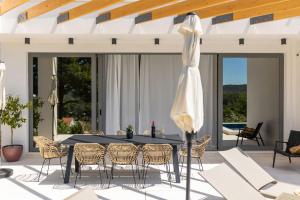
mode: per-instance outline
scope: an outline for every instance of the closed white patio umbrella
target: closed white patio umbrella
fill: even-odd
[[[188,13],[182,25],[180,26],[179,31],[184,37],[184,46],[182,54],[183,68],[180,76],[177,90],[174,102],[172,108],[171,113],[171,117],[175,123],[182,131],[186,135],[188,152],[187,163],[187,176],[186,195],[186,199],[189,200],[190,198],[190,186],[191,142],[193,135],[202,127],[203,123],[203,96],[202,87],[199,69],[198,68],[200,60],[200,38],[202,31],[200,20],[198,16],[193,13]]]
[[[52,138],[54,141],[54,131],[56,127],[55,112],[55,107],[58,103],[57,88],[57,57],[54,57],[52,60],[52,67],[51,88],[50,93],[48,97],[48,102],[50,103],[52,110]]]

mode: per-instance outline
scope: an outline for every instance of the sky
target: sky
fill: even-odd
[[[234,85],[247,84],[247,59],[245,58],[230,58],[228,57],[223,59],[223,84],[226,85]]]

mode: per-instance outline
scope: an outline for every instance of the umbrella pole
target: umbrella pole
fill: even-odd
[[[54,107],[56,107],[52,105],[51,108],[52,106],[52,139],[54,142]]]
[[[191,155],[192,143],[192,139],[194,135],[194,132],[190,133],[186,132],[187,148],[187,170],[186,187],[186,200],[190,200],[190,186],[191,170]]]

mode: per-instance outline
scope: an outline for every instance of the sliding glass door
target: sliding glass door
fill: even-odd
[[[262,54],[254,55],[250,54],[240,55],[225,55],[219,55],[218,78],[218,132],[219,148],[229,148],[237,145],[242,148],[256,150],[272,149],[276,140],[282,138],[282,89],[283,73],[282,56],[274,54]],[[246,127],[256,129],[261,121],[263,124],[257,135],[259,142],[251,140],[256,138],[251,138],[250,133],[249,138],[240,138],[238,142],[237,134]]]
[[[96,107],[96,72],[96,60],[94,55],[82,54],[31,54],[29,57],[29,69],[30,99],[33,105],[32,113],[30,111],[30,150],[35,150],[35,145],[33,141],[34,136],[43,136],[59,140],[73,134],[84,134],[96,129],[96,117],[97,112]],[[56,90],[57,102],[52,105],[49,101],[49,95],[52,93],[54,88]]]

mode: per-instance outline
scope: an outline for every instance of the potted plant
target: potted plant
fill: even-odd
[[[20,98],[18,97],[8,96],[6,105],[1,115],[1,123],[10,127],[11,137],[11,144],[2,147],[2,153],[7,162],[14,162],[19,160],[21,156],[23,151],[23,147],[22,145],[14,144],[13,140],[14,134],[14,129],[19,128],[26,122],[26,119],[22,117],[22,112],[24,109],[29,107],[29,104],[24,104],[20,103]]]
[[[134,126],[130,125],[126,128],[126,135],[127,139],[132,139],[133,137],[134,132],[133,127]]]

